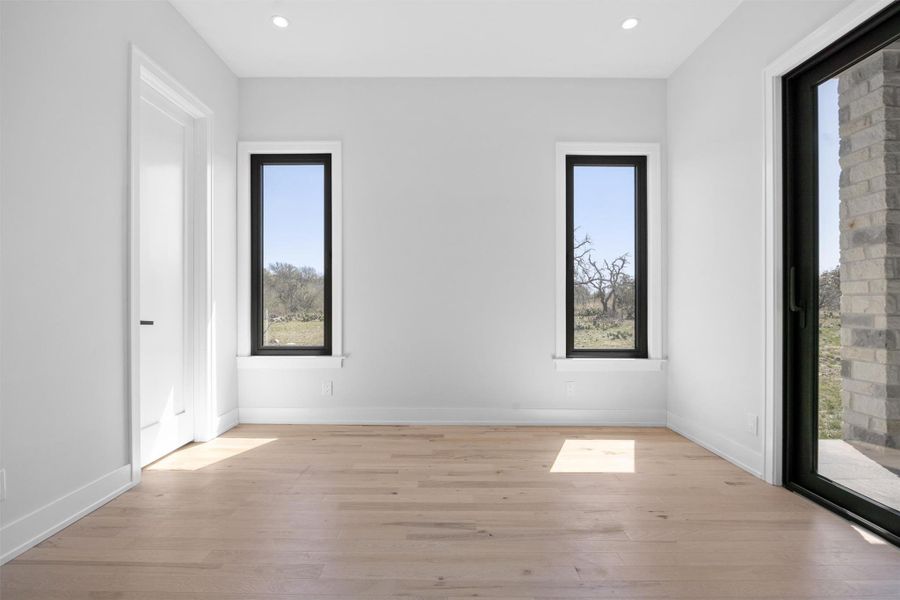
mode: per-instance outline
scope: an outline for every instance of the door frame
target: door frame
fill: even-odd
[[[194,414],[194,440],[202,441],[215,438],[214,384],[212,358],[213,338],[212,269],[212,125],[213,111],[135,45],[131,45],[129,113],[129,188],[127,236],[128,262],[128,304],[126,329],[128,333],[127,358],[128,365],[127,382],[130,408],[131,482],[137,484],[141,479],[140,354],[139,306],[140,296],[140,106],[142,85],[146,85],[183,110],[194,119],[193,154],[190,159],[194,171],[188,183],[187,208],[190,221],[185,242],[186,262],[191,270],[190,285],[187,290],[189,319],[185,326],[190,347],[192,371],[188,375],[193,392]]]
[[[792,288],[786,301],[799,316],[784,316],[784,445],[783,478],[785,486],[876,532],[895,544],[900,544],[900,533],[895,522],[896,510],[857,491],[851,486],[823,475],[818,470],[817,362],[819,331],[815,298],[819,280],[817,215],[819,210],[816,157],[818,140],[815,135],[818,103],[815,93],[810,91],[877,50],[898,41],[897,23],[900,18],[900,5],[894,4],[781,79],[784,98],[785,201],[784,205],[785,241],[783,269],[791,268],[789,287],[795,288],[794,267],[797,269],[796,287],[805,301],[808,318],[804,315],[803,300],[795,307]]]
[[[784,286],[783,252],[784,248],[782,146],[783,99],[781,77],[829,46],[892,4],[894,0],[856,0],[765,68],[764,73],[765,152],[764,171],[765,200],[763,210],[765,241],[764,270],[765,274],[764,297],[765,312],[764,343],[765,364],[764,383],[763,452],[764,480],[775,485],[782,485],[783,481],[784,354],[783,350]]]

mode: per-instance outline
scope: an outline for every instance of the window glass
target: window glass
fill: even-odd
[[[633,349],[635,345],[635,238],[635,169],[631,166],[584,166],[574,166],[574,314],[575,320],[574,349]]]
[[[251,158],[253,271],[252,276],[253,349],[255,354],[326,354],[330,352],[329,318],[330,288],[330,235],[330,155],[255,155]]]

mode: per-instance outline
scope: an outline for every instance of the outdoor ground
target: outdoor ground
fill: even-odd
[[[823,312],[820,316],[819,349],[819,439],[840,439],[842,422],[841,379],[840,339],[840,318],[838,314]]]
[[[576,311],[575,348],[592,349],[603,349],[634,348],[634,320],[602,320],[595,324],[593,317],[580,316]]]
[[[270,323],[266,335],[266,345],[322,346],[324,343],[324,322],[317,320],[312,321],[290,321]]]

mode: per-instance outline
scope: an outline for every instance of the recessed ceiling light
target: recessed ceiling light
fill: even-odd
[[[624,20],[621,25],[622,29],[629,30],[635,28],[639,23],[639,19],[631,17]]]
[[[275,15],[271,17],[272,23],[275,27],[283,29],[288,27],[290,23],[286,17],[279,15]]]

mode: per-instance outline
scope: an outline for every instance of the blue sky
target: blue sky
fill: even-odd
[[[580,241],[587,233],[592,241],[594,259],[601,265],[604,258],[610,260],[624,253],[629,253],[629,264],[625,271],[634,276],[634,193],[634,167],[584,166],[575,166],[574,171],[574,223],[577,228],[575,235]]]
[[[264,170],[264,263],[284,262],[300,266],[311,266],[321,273],[323,269],[323,167],[319,165],[265,165]],[[629,253],[631,262],[625,271],[634,275],[634,173],[632,167],[576,167],[574,180],[575,190],[575,217],[579,239],[586,233],[592,237],[595,260],[611,259],[625,252]]]
[[[839,264],[839,179],[840,175],[839,154],[839,128],[837,79],[832,79],[820,85],[818,89],[818,104],[819,204],[819,272],[831,269]]]
[[[320,273],[324,271],[324,207],[323,203],[324,185],[324,167],[320,165],[265,165],[263,177],[263,195],[265,203],[263,219],[264,235],[263,259],[266,266],[275,262],[289,263],[298,266],[310,266]]]
[[[264,169],[265,227],[264,263],[285,262],[299,266],[311,266],[321,273],[324,269],[323,202],[324,171],[322,165],[266,165]],[[595,260],[611,259],[625,252],[630,254],[629,274],[634,275],[634,176],[632,167],[581,167],[574,168],[575,213],[576,235],[579,239],[589,233],[593,243]],[[828,269],[839,264],[839,190],[837,81],[833,80],[819,86],[819,110],[820,270]]]

